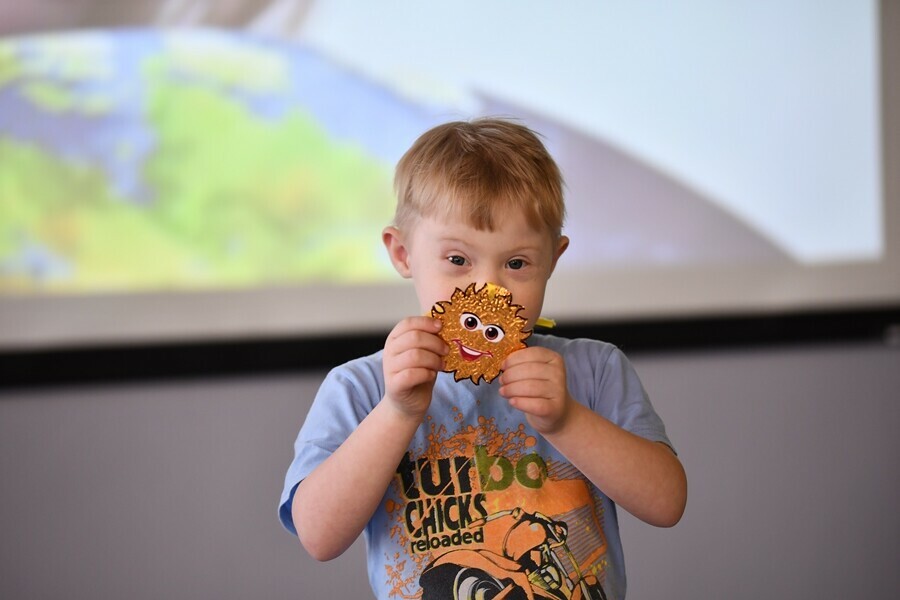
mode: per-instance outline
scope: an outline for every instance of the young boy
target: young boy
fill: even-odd
[[[279,511],[282,522],[318,561],[339,556],[365,530],[370,582],[377,598],[490,598],[502,593],[511,598],[624,598],[625,573],[616,515],[616,504],[648,523],[670,527],[680,520],[686,501],[686,477],[634,370],[618,349],[606,343],[534,334],[504,361],[501,375],[490,383],[456,379],[442,370],[444,356],[453,351],[440,337],[441,322],[426,315],[404,318],[390,333],[382,351],[335,368],[325,379],[296,440],[296,456],[288,471]],[[458,289],[491,283],[507,289],[531,330],[540,315],[546,285],[569,240],[561,234],[564,212],[561,173],[534,132],[519,124],[497,118],[444,124],[423,134],[398,163],[395,180],[398,202],[394,224],[383,231],[383,242],[398,273],[412,279],[423,315]]]

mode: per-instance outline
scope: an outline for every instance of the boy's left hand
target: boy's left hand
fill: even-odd
[[[554,351],[540,347],[529,347],[512,353],[504,362],[502,368],[500,394],[509,400],[510,405],[524,412],[529,423],[540,433],[545,435],[557,431],[563,426],[570,411],[570,403],[574,401],[568,393],[565,363],[562,357]]]

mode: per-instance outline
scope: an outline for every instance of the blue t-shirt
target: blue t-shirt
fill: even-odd
[[[456,382],[450,373],[440,373],[435,384],[432,403],[379,507],[365,528],[369,579],[377,599],[457,597],[463,591],[473,597],[513,586],[552,589],[580,587],[584,598],[602,598],[598,588],[611,600],[625,597],[625,572],[615,505],[530,426],[523,415],[498,394],[499,382],[474,384],[469,380]],[[287,472],[280,507],[281,522],[295,534],[290,507],[297,484],[332,454],[384,396],[381,352],[345,364],[331,371],[324,381],[295,442],[295,457]],[[628,431],[648,439],[671,445],[634,369],[617,347],[600,341],[533,335],[528,344],[547,347],[564,356],[569,390],[574,399]],[[324,497],[320,505],[339,510]]]

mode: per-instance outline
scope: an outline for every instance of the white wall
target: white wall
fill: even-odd
[[[16,599],[161,598],[370,598],[360,543],[338,560],[319,565],[277,523],[276,507],[293,440],[322,373],[273,377],[242,377],[179,382],[0,391],[0,597]],[[891,598],[900,596],[900,571],[894,563],[900,552],[900,516],[895,505],[900,493],[900,349],[871,344],[790,348],[772,348],[631,356],[688,470],[690,493],[685,519],[672,530],[659,530],[622,515],[631,598]]]

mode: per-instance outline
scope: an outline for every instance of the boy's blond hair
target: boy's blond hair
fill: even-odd
[[[524,125],[500,118],[481,118],[470,121],[457,121],[436,126],[421,135],[399,161],[395,172],[394,185],[398,199],[394,223],[399,229],[411,228],[417,218],[431,216],[457,216],[479,230],[493,230],[496,219],[511,211],[521,211],[534,231],[546,230],[556,237],[560,236],[564,219],[563,183],[560,170],[536,134]]]

